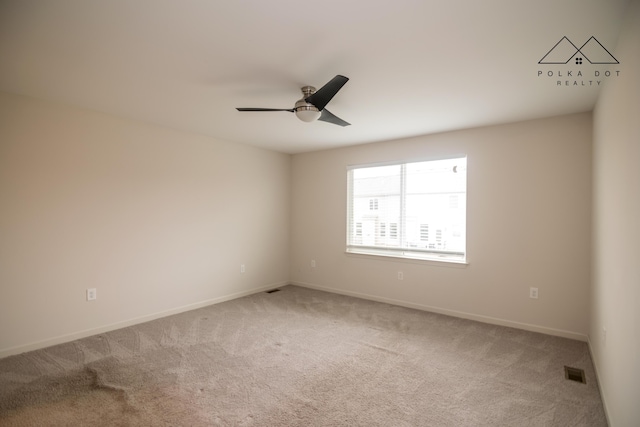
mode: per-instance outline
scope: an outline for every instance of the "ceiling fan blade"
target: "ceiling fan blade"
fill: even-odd
[[[321,116],[317,119],[319,120],[345,127],[350,125],[351,124],[341,119],[334,115],[326,109],[322,109]]]
[[[346,77],[341,75],[337,75],[330,81],[317,91],[313,94],[306,98],[305,101],[309,103],[314,105],[321,112],[327,104],[346,83],[349,79]]]
[[[283,111],[294,112],[294,109],[282,109],[262,108],[235,108],[239,111],[248,111],[252,112],[267,111]]]

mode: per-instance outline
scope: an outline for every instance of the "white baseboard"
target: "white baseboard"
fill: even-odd
[[[380,302],[436,313],[465,319],[478,321],[484,323],[492,324],[509,327],[556,336],[587,342],[588,338],[586,335],[574,332],[508,320],[470,313],[413,303],[405,301],[356,292],[348,291],[336,288],[321,286],[303,282],[289,282],[290,284],[308,288],[330,292]]]
[[[99,327],[75,332],[44,340],[14,347],[5,349],[0,349],[0,358],[44,348],[111,331],[180,313],[197,309],[246,296],[261,292],[278,287],[287,285],[289,282],[280,282],[245,291],[235,293],[182,306],[107,325]]]
[[[231,300],[289,284],[339,294],[421,310],[492,324],[520,329],[587,342],[591,350],[590,344],[587,336],[582,334],[502,319],[419,304],[372,295],[302,282],[282,282],[264,286],[179,307],[95,328],[80,331],[36,342],[5,349],[0,349],[0,358],[35,350],[111,331],[168,316]]]

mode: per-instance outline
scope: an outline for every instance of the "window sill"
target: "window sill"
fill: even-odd
[[[366,258],[374,260],[405,262],[423,264],[429,264],[439,266],[463,268],[470,264],[466,259],[456,258],[443,255],[424,256],[424,255],[413,256],[409,254],[405,255],[391,253],[379,252],[368,250],[361,250],[351,249],[345,251],[345,255],[360,258]]]

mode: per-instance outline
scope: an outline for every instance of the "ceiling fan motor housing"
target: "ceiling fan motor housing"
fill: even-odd
[[[296,116],[301,120],[305,122],[311,122],[316,120],[320,117],[321,113],[318,108],[311,104],[306,101],[306,97],[307,98],[314,93],[316,89],[311,86],[306,86],[301,89],[303,93],[303,98],[297,101],[294,108]]]

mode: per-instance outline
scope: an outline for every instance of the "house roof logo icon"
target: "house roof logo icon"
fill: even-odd
[[[591,37],[579,48],[564,35],[553,47],[553,48],[538,61],[538,64],[568,64],[575,56],[580,56],[592,64],[619,64],[619,62],[595,37]],[[577,63],[582,63],[581,58]]]

